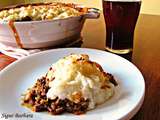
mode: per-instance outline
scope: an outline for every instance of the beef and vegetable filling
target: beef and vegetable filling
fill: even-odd
[[[82,97],[79,103],[75,103],[67,99],[62,100],[58,98],[58,97],[53,100],[47,98],[46,94],[47,94],[49,87],[49,79],[48,81],[45,77],[41,77],[43,78],[37,80],[36,84],[30,89],[28,89],[28,92],[24,95],[23,99],[22,104],[23,105],[31,109],[35,112],[38,112],[47,111],[52,114],[56,115],[57,114],[62,114],[63,112],[67,112],[77,114],[82,114],[86,112],[88,107],[89,101],[88,99],[86,100],[83,98]]]

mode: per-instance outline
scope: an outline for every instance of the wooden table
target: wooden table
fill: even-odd
[[[144,102],[140,110],[132,119],[133,120],[160,120],[160,16],[141,14],[138,20],[138,21],[135,32],[134,50],[133,55],[132,62],[139,68],[143,75],[145,80],[146,86],[146,93]],[[105,28],[104,21],[102,15],[101,15],[100,19],[96,20],[87,20],[84,26],[82,34],[84,39],[84,43],[82,47],[95,48],[104,50],[105,44]],[[9,64],[16,60],[16,59],[0,54],[0,69],[2,69]]]

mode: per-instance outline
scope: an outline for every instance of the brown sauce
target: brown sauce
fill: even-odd
[[[9,21],[9,23],[8,23],[13,33],[18,47],[23,48],[23,44],[22,44],[18,33],[15,26],[13,21]]]

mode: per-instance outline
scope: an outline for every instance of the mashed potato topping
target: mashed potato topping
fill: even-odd
[[[88,109],[92,109],[98,104],[104,103],[105,101],[111,97],[114,93],[114,84],[110,82],[108,76],[107,78],[107,73],[105,73],[99,64],[95,62],[89,60],[89,56],[84,54],[73,54],[68,56],[61,59],[52,65],[46,76],[46,78],[50,80],[49,87],[50,87],[47,93],[47,98],[54,99],[58,96],[61,100],[66,98],[76,103],[77,102],[78,103],[79,102],[81,98],[88,99],[89,99],[89,104]]]
[[[44,3],[42,4],[36,4],[20,5],[16,7],[9,8],[5,8],[0,10],[0,20],[3,21],[29,21],[46,20],[61,19],[74,16],[78,16],[87,12],[87,10],[85,11],[81,9],[77,9],[74,4],[56,3]]]

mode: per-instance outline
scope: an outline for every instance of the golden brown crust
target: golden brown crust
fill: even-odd
[[[0,8],[0,11],[5,10],[13,9],[23,7],[28,7],[29,5],[32,6],[44,6],[46,7],[49,6],[47,7],[51,6],[49,7],[59,5],[73,8],[79,11],[80,12],[84,13],[88,12],[88,8],[84,7],[83,8],[81,7],[77,7],[77,5],[72,3],[67,3],[53,2],[49,2],[45,3],[41,2],[39,3],[35,3],[21,4],[13,5],[5,7]]]
[[[51,3],[38,3],[22,4],[5,7],[0,9],[0,20],[3,21],[14,21],[18,22],[27,21],[32,21],[47,20],[62,19],[70,17],[79,16],[84,15],[88,13],[88,8],[84,7],[80,7],[79,5],[71,3],[65,3],[53,2]]]

